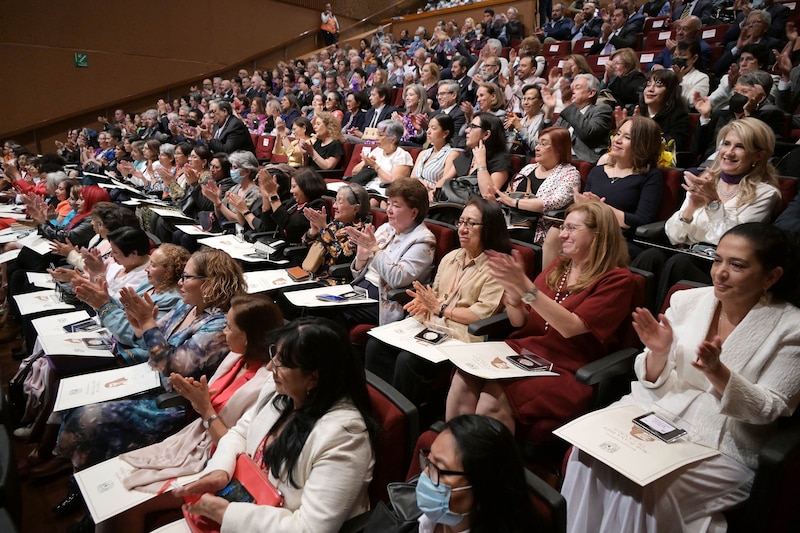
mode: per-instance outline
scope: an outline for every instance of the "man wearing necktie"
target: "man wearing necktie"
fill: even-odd
[[[632,28],[626,25],[629,13],[626,7],[616,7],[613,12],[610,23],[604,23],[602,29],[602,36],[590,49],[589,54],[596,54],[609,55],[615,51],[624,48],[633,48],[637,40],[637,32]]]

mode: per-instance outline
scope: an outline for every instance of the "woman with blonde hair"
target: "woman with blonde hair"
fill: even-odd
[[[404,88],[403,97],[405,104],[405,113],[393,112],[391,116],[392,120],[402,123],[404,129],[404,133],[399,142],[415,144],[421,145],[424,130],[418,116],[430,113],[431,109],[428,103],[428,97],[422,84],[412,84]]]
[[[627,110],[629,114],[633,114],[635,108],[639,102],[639,97],[645,82],[645,77],[641,70],[637,54],[632,48],[623,48],[612,53],[606,66],[606,70],[600,87],[609,90],[616,100],[617,105]]]
[[[571,205],[561,229],[562,255],[548,266],[534,281],[527,278],[521,255],[516,251],[509,255],[487,251],[491,273],[504,289],[503,299],[511,324],[519,329],[505,342],[518,353],[527,350],[552,362],[556,376],[490,381],[480,379],[458,370],[452,380],[447,399],[446,420],[463,414],[482,414],[502,421],[513,433],[517,424],[534,427],[534,436],[549,439],[551,430],[586,411],[592,394],[591,387],[578,383],[574,375],[578,368],[605,355],[615,348],[620,327],[630,319],[635,285],[632,273],[627,269],[628,257],[624,239],[613,211],[601,202]]]
[[[746,118],[730,122],[720,130],[717,141],[719,152],[713,165],[698,176],[688,172],[684,173],[686,197],[680,208],[666,222],[665,231],[672,245],[689,245],[697,243],[717,244],[724,233],[735,226],[748,222],[769,222],[779,207],[781,198],[774,167],[768,162],[775,148],[775,137],[772,129],[759,119]],[[655,273],[659,282],[658,294],[663,298],[671,285],[682,279],[710,282],[709,261],[681,254],[670,257],[655,248],[644,252],[634,265]]]
[[[333,114],[326,111],[321,111],[315,114],[313,124],[316,135],[316,141],[301,140],[299,145],[307,157],[307,165],[314,170],[329,170],[338,168],[344,155],[343,138],[340,123]]]

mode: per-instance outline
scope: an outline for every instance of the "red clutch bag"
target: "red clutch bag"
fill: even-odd
[[[248,454],[244,453],[237,456],[236,467],[230,483],[216,494],[232,502],[246,502],[267,506],[280,507],[284,506],[284,498],[280,491],[272,485],[267,476],[258,466]],[[183,514],[185,519],[193,533],[219,533],[221,525],[208,518],[187,512],[184,507]],[[184,501],[188,504],[193,503],[185,496]]]

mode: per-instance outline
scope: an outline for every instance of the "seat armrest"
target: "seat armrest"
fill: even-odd
[[[635,233],[636,238],[647,239],[645,240],[656,242],[661,242],[666,240],[665,227],[666,221],[658,221],[639,226],[636,228]]]
[[[350,269],[350,264],[343,264],[333,265],[328,268],[328,277],[333,278],[344,279],[349,281],[353,279],[352,271]]]
[[[177,392],[173,391],[163,393],[157,396],[156,401],[158,408],[163,409],[174,407],[187,407],[191,404],[188,400]]]
[[[289,259],[294,258],[300,259],[304,258],[309,249],[307,246],[299,245],[291,245],[293,246],[288,246],[283,249],[282,252],[285,258]]]
[[[567,515],[567,506],[565,498],[554,488],[542,479],[534,474],[526,468],[525,473],[526,484],[529,491],[537,498],[543,502],[546,507],[550,510],[552,523],[552,530],[557,532],[566,531]]]
[[[251,243],[253,243],[263,238],[274,238],[277,232],[274,231],[267,232],[250,232],[245,234],[245,240]]]
[[[332,169],[330,170],[317,170],[316,172],[324,179],[342,179],[344,173],[344,169]]]
[[[405,291],[411,287],[401,287],[403,288],[393,289],[388,291],[387,296],[388,301],[395,301],[400,303],[404,305],[408,303],[412,300],[412,297],[407,294]]]
[[[594,386],[609,379],[623,376],[631,371],[634,357],[641,351],[639,348],[627,348],[612,353],[606,356],[585,365],[578,369],[575,375],[577,381],[587,385]]]
[[[504,339],[514,328],[509,321],[507,313],[503,312],[469,324],[468,329],[468,333],[475,336],[487,336],[491,339]]]

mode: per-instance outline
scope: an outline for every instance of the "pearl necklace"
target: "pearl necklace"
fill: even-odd
[[[721,181],[717,183],[717,191],[719,196],[726,202],[730,199],[737,195],[739,191],[739,185],[734,186],[731,190],[725,191],[722,189]]]
[[[571,271],[571,263],[567,268],[564,273],[560,279],[558,287],[555,295],[554,300],[557,304],[561,305],[570,294],[569,290],[562,292],[566,284],[568,278]],[[545,325],[544,328],[546,332],[549,328],[549,323],[545,321]]]

